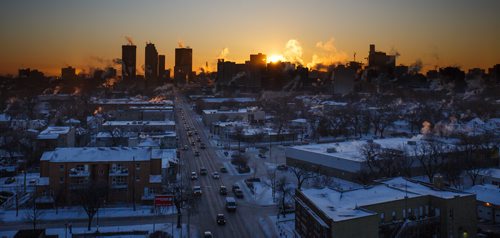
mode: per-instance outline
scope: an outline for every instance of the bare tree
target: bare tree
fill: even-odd
[[[35,190],[32,194],[32,198],[27,210],[26,211],[25,216],[26,220],[27,220],[31,223],[33,227],[33,231],[35,231],[38,223],[39,222],[41,217],[43,214],[43,210],[39,209],[36,204],[36,200],[37,200],[39,196],[37,194]]]
[[[297,189],[301,189],[303,184],[308,180],[318,176],[318,173],[312,171],[306,170],[302,168],[296,167],[290,167],[290,171],[295,175],[297,182]]]
[[[280,201],[278,205],[280,211],[283,216],[285,216],[286,212],[287,202],[291,196],[293,191],[293,188],[291,187],[287,177],[286,176],[281,176],[277,181],[276,186],[276,190],[277,190],[279,195]]]
[[[419,163],[419,166],[423,169],[424,173],[428,178],[430,182],[433,182],[433,178],[437,173],[441,171],[445,161],[446,155],[444,154],[448,152],[447,147],[441,143],[436,141],[429,141],[420,144],[414,147],[414,151],[413,154],[415,155],[416,159]]]
[[[80,204],[85,211],[88,217],[88,230],[91,230],[91,225],[93,218],[97,213],[102,206],[106,197],[108,192],[108,187],[106,183],[94,181],[90,181],[89,183],[83,184],[80,188],[76,189],[74,193],[76,201]]]
[[[475,185],[478,177],[481,172],[485,166],[494,164],[490,161],[488,161],[488,155],[489,155],[493,139],[493,135],[486,133],[488,134],[474,135],[469,135],[463,134],[459,135],[460,142],[457,148],[457,153],[461,155],[462,159],[462,163],[463,169],[472,182],[473,185]]]
[[[276,191],[277,173],[276,168],[271,168],[267,170],[267,177],[269,180],[270,181],[265,183],[272,189],[272,193],[273,201],[274,203],[276,196]]]

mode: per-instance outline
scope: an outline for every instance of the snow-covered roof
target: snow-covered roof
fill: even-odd
[[[161,158],[162,160],[162,169],[165,169],[169,167],[169,163],[178,163],[178,160],[176,156],[176,149],[153,149],[152,152],[152,158]]]
[[[0,122],[6,122],[10,121],[11,117],[5,113],[1,113],[3,114],[0,114]]]
[[[334,106],[345,106],[349,104],[344,102],[328,101],[324,101],[320,103],[323,105]]]
[[[487,177],[495,178],[500,179],[500,168],[490,168],[486,169],[479,171],[479,175]]]
[[[469,196],[472,194],[438,190],[423,185],[416,182],[399,177],[382,182],[382,184],[346,191],[340,191],[328,188],[318,189],[304,189],[301,191],[311,202],[328,216],[335,221],[339,221],[368,216],[375,214],[368,210],[360,208],[360,207],[405,199],[405,195],[409,198],[413,198],[430,195],[446,199],[458,196]]]
[[[133,126],[138,125],[145,126],[149,125],[150,126],[162,126],[175,125],[175,121],[172,121],[169,120],[165,121],[105,121],[107,122],[103,123],[103,126]]]
[[[111,105],[115,104],[119,104],[126,105],[124,104],[137,105],[157,105],[162,104],[173,105],[173,102],[170,100],[151,100],[147,101],[139,98],[126,98],[106,99],[96,99],[94,98],[91,103],[104,105],[108,104]]]
[[[486,185],[476,185],[466,190],[467,192],[471,193],[476,194],[476,198],[478,201],[487,202],[496,205],[500,205],[500,188],[496,185],[488,184],[484,184]]]
[[[145,147],[70,147],[68,148],[57,148],[53,151],[46,152],[41,156],[41,161],[60,162],[98,162],[121,161],[146,161],[151,159],[151,148]]]
[[[60,136],[58,135],[67,134],[68,134],[71,129],[71,127],[67,126],[49,126],[49,127],[42,131],[37,137],[37,139],[56,139]]]
[[[255,98],[250,98],[243,97],[239,98],[202,98],[201,100],[205,102],[206,103],[215,103],[232,102],[244,103],[249,102],[255,102]]]
[[[356,140],[350,141],[333,143],[313,144],[289,147],[286,151],[287,155],[293,157],[294,151],[306,152],[316,154],[325,155],[332,158],[343,159],[361,162],[365,160],[364,156],[361,154],[360,149],[369,142],[365,140]],[[404,148],[411,156],[419,152],[418,147],[423,145],[428,142],[417,137],[412,138],[396,137],[394,138],[374,139],[373,142],[379,145],[383,149],[403,150]],[[443,143],[443,146],[451,146],[453,145]]]

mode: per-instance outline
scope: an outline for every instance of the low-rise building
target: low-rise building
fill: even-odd
[[[171,121],[166,121],[107,121],[102,124],[102,131],[109,131],[107,132],[113,131],[117,129],[123,132],[138,132],[159,133],[163,133],[167,131],[175,131],[175,125],[176,127],[175,121]]]
[[[296,190],[295,230],[302,237],[438,237],[475,237],[477,228],[477,220],[475,214],[475,195],[457,191],[441,189],[419,182],[399,177],[382,181],[375,185],[353,190],[341,191],[328,188],[319,189],[315,188]]]
[[[56,149],[54,148],[58,147],[75,147],[75,130],[73,127],[65,126],[50,126],[43,130],[37,137],[37,148],[43,151]]]
[[[202,110],[202,119],[204,124],[208,126],[215,122],[223,120],[223,121],[230,120],[237,120],[250,122],[254,123],[255,122],[263,122],[265,119],[265,112],[257,108],[243,108],[245,109],[231,110]]]
[[[475,185],[465,191],[471,193],[476,194],[477,204],[477,217],[481,220],[498,224],[500,223],[500,187],[497,185],[487,184],[482,185]]]
[[[106,185],[108,189],[106,201],[110,203],[121,202],[151,202],[154,195],[162,192],[162,183],[165,179],[175,177],[177,160],[175,150],[166,150],[143,147],[83,147],[79,148],[59,148],[44,153],[41,158],[40,171],[40,179],[47,182],[39,184],[37,189],[41,197],[48,197],[60,204],[73,204],[75,200],[74,192],[91,182],[99,182]],[[43,201],[51,201],[49,198]]]

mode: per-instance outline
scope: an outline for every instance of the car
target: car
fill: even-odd
[[[193,194],[196,196],[200,196],[202,195],[202,191],[201,186],[193,186]]]
[[[259,153],[258,156],[260,158],[266,159],[265,158],[267,157],[264,155]]]
[[[183,150],[186,151],[188,150],[188,145],[184,145]]]
[[[227,190],[226,186],[222,185],[221,184],[219,191],[220,195],[227,195]]]
[[[217,172],[213,172],[212,175],[213,179],[219,179],[220,177],[219,173]]]
[[[198,135],[198,133],[196,129],[194,133],[196,135]]]
[[[196,172],[192,172],[191,175],[191,180],[197,180],[198,178],[197,173]]]
[[[201,143],[200,146],[201,149],[205,149],[206,147],[205,143]]]
[[[233,185],[232,186],[232,190],[233,192],[238,189],[241,189],[239,185],[235,184]]]
[[[197,142],[201,142],[201,138],[198,137],[197,140]]]
[[[195,151],[194,154],[196,156],[200,156],[200,155],[199,151]]]
[[[204,238],[213,238],[213,236],[211,232],[209,231],[205,231],[204,234]]]
[[[190,145],[195,146],[195,142],[194,141],[190,143],[192,144]]]
[[[4,183],[7,184],[11,184],[15,182],[16,181],[15,177],[10,177],[6,179]]]
[[[192,134],[189,130],[188,135],[190,138],[192,135]]]
[[[224,225],[226,224],[226,220],[224,214],[217,214],[216,219],[218,225]]]
[[[206,168],[200,168],[200,175],[207,175],[208,171]]]
[[[226,209],[230,212],[236,211],[237,206],[236,199],[233,197],[226,197],[225,202]]]
[[[220,170],[221,173],[227,173],[228,171],[226,167],[221,167]]]

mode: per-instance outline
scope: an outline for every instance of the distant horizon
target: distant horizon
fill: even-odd
[[[218,57],[241,63],[248,59],[250,54],[262,53],[276,60],[282,59],[307,66],[319,63],[329,64],[353,60],[356,53],[356,61],[365,63],[370,44],[375,44],[377,51],[400,55],[395,64],[410,65],[418,60],[423,61],[423,72],[436,67],[457,66],[465,70],[476,68],[487,69],[500,62],[500,23],[497,12],[500,7],[500,1],[494,0],[469,1],[465,0],[416,1],[406,0],[361,0],[357,1],[339,0],[326,1],[318,0],[305,1],[295,0],[270,2],[263,0],[249,1],[239,0],[231,1],[217,0],[211,1],[179,0],[165,1],[157,0],[133,1],[121,0],[97,1],[56,0],[40,1],[19,0],[1,3],[0,14],[2,37],[0,47],[0,75],[16,75],[19,68],[37,69],[49,76],[58,76],[62,67],[72,66],[78,70],[88,72],[92,68],[103,68],[109,64],[119,70],[121,66],[113,65],[112,60],[121,57],[121,46],[131,40],[137,45],[137,74],[143,74],[145,42],[154,43],[159,54],[166,55],[166,68],[172,69],[174,64],[174,50],[180,43],[193,49],[193,70],[199,72],[202,67],[209,71],[215,71]]]

